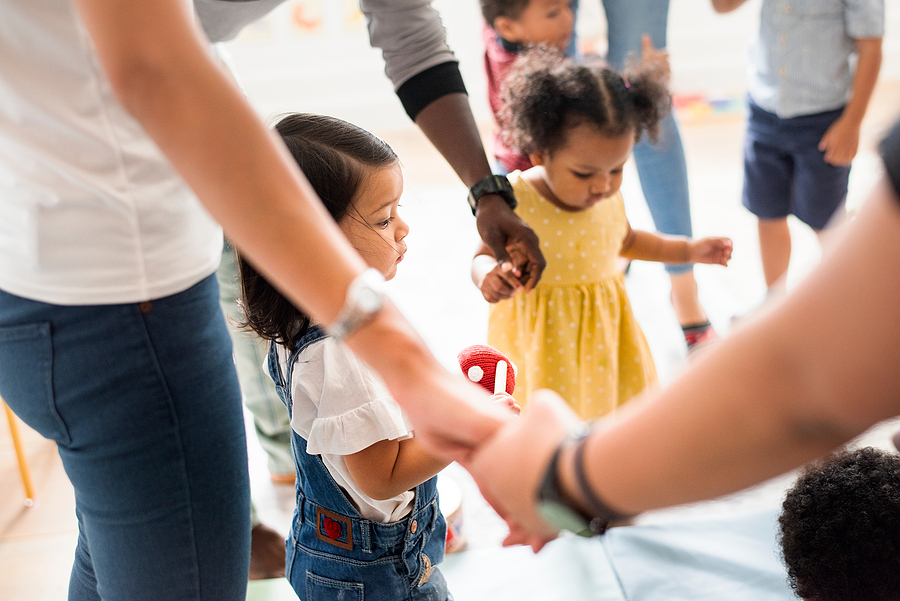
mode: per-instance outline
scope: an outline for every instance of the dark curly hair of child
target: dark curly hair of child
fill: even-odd
[[[311,185],[335,221],[339,221],[350,213],[354,200],[372,169],[388,168],[396,164],[399,158],[388,144],[373,134],[357,126],[337,118],[321,115],[296,113],[283,116],[274,127]],[[241,289],[240,304],[244,314],[244,321],[238,326],[253,331],[263,338],[291,348],[307,332],[311,320],[283,296],[236,250],[236,262]],[[298,248],[296,252],[310,252]]]
[[[800,597],[809,601],[900,601],[900,455],[869,447],[844,451],[807,466],[787,493],[779,519],[781,549],[791,585]]]
[[[487,24],[493,27],[495,20],[499,17],[505,17],[517,20],[532,0],[480,0],[480,5],[482,14]]]
[[[557,149],[566,142],[567,131],[582,124],[594,125],[605,137],[618,137],[632,132],[637,143],[646,132],[652,141],[656,139],[659,123],[670,111],[671,98],[668,88],[668,69],[663,65],[652,63],[636,63],[626,69],[623,75],[605,66],[583,66],[566,57],[558,50],[538,47],[525,52],[517,59],[505,81],[501,97],[503,104],[500,120],[504,125],[504,142],[526,154]]]

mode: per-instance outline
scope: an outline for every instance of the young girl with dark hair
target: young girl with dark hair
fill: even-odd
[[[270,342],[268,369],[291,415],[292,445],[297,472],[297,501],[287,550],[286,575],[299,597],[307,601],[341,598],[348,591],[355,598],[391,601],[400,599],[442,601],[449,597],[445,580],[436,567],[443,560],[446,526],[438,505],[436,475],[448,462],[427,452],[414,435],[406,417],[375,372],[355,356],[341,341],[330,335],[289,302],[242,257],[238,256],[245,324]],[[375,279],[392,279],[406,251],[407,224],[397,215],[403,184],[398,158],[387,144],[369,132],[336,118],[294,113],[281,119],[275,128],[341,230],[372,269]]]
[[[545,387],[560,393],[584,420],[604,415],[657,381],[654,363],[642,331],[632,313],[622,275],[615,262],[617,256],[670,263],[708,263],[726,265],[731,255],[732,242],[726,238],[690,239],[631,229],[626,217],[620,189],[624,165],[635,142],[646,133],[653,139],[660,121],[669,111],[668,66],[663,54],[651,56],[626,72],[624,78],[608,68],[593,69],[576,63],[551,50],[535,50],[520,57],[509,76],[503,99],[507,141],[528,155],[535,167],[508,175],[519,203],[515,212],[537,232],[548,264],[542,280],[533,291],[526,293],[508,271],[499,268],[490,250],[483,244],[473,262],[473,280],[491,304],[487,343],[505,352],[518,367],[517,388],[525,392],[518,399],[525,402],[534,390]]]

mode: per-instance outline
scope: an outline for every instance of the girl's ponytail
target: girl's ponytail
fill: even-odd
[[[668,66],[657,62],[641,62],[626,68],[623,77],[623,84],[629,97],[632,109],[632,124],[635,130],[635,142],[640,141],[642,134],[646,132],[651,141],[656,141],[660,122],[671,112],[671,95],[668,88]]]
[[[624,77],[605,66],[587,67],[565,57],[557,50],[534,48],[520,55],[506,78],[501,94],[503,106],[500,116],[503,142],[525,154],[555,149],[565,141],[568,130],[582,123],[594,125],[604,135],[613,137],[633,133],[638,142],[645,132],[655,141],[659,123],[670,111],[671,99],[668,89],[668,67],[664,61],[644,61],[626,70]]]

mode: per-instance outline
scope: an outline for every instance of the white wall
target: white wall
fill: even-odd
[[[261,22],[246,29],[237,40],[227,43],[237,75],[253,103],[264,117],[287,111],[317,112],[338,116],[375,130],[404,128],[411,125],[384,74],[380,52],[369,47],[364,22],[356,10],[354,0],[289,0]],[[742,97],[745,78],[745,50],[750,37],[757,26],[760,0],[753,0],[729,15],[715,15],[708,0],[671,0],[668,38],[673,71],[673,88],[676,93],[708,92],[717,95]],[[477,119],[486,124],[490,119],[483,72],[478,0],[435,0],[434,5],[442,14],[451,46],[459,59]],[[886,0],[887,19],[882,74],[883,79],[900,79],[900,1]],[[606,28],[598,0],[581,0],[578,28],[582,41],[594,40],[602,48]],[[319,24],[311,31],[291,26],[294,13]]]

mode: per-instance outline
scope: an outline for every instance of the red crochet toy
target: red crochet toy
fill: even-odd
[[[458,359],[462,372],[472,381],[482,386],[488,393],[493,394],[504,392],[511,395],[515,387],[516,366],[502,353],[495,348],[485,345],[473,345],[463,349],[458,355]]]

